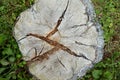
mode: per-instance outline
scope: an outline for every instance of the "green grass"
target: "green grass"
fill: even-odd
[[[13,36],[13,34],[12,30],[15,24],[16,20],[16,19],[20,13],[29,7],[30,7],[30,6],[33,2],[33,0],[0,0],[0,67],[1,65],[0,70],[0,80],[30,80],[31,76],[28,72],[26,67],[25,64],[26,64],[25,61],[22,61],[21,58],[22,57],[17,45],[17,44]]]
[[[102,28],[104,32],[105,45],[104,52],[105,50],[103,60],[99,63],[95,65],[95,66],[91,71],[87,73],[88,74],[81,79],[82,80],[120,80],[120,4],[119,0],[92,0],[94,5],[95,5],[95,8],[98,20],[99,20],[101,25],[102,25]]]
[[[86,76],[84,76],[81,80],[119,80],[120,78],[120,4],[119,0],[92,0],[95,6],[96,14],[97,12],[97,17],[99,21],[102,26],[102,28],[104,31],[105,46],[104,51],[104,57],[102,61],[100,63],[96,64],[94,68],[88,72]],[[22,61],[21,58],[22,56],[19,50],[16,42],[13,36],[12,30],[20,13],[28,8],[33,4],[33,0],[0,0],[0,56],[0,80],[31,80],[32,78],[27,69],[25,61]],[[79,80],[81,79],[77,79]]]

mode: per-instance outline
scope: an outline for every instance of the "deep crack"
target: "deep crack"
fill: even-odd
[[[62,20],[63,19],[68,7],[69,1],[70,0],[68,0],[67,5],[61,16],[60,16],[54,29],[50,32],[48,34],[46,37],[49,37],[56,33],[58,30],[59,25],[61,24]]]

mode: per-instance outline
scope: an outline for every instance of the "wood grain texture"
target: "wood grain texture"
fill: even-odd
[[[50,0],[52,1],[46,0],[36,0],[34,5],[29,9],[21,13],[20,17],[14,28],[15,38],[18,43],[21,53],[22,51],[23,58],[26,62],[27,61],[30,73],[31,73],[39,79],[42,80],[76,80],[78,75],[79,77],[83,76],[86,73],[87,69],[91,68],[94,64],[95,63],[99,62],[102,58],[102,52],[104,44],[103,38],[102,35],[102,30],[100,29],[100,25],[94,20],[95,16],[94,10],[90,0]]]

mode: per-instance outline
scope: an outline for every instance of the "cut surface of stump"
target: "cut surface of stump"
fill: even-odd
[[[96,20],[95,22],[95,15],[92,4],[90,0],[36,0],[34,5],[29,9],[21,13],[21,14],[18,21],[15,26],[14,31],[14,35],[17,42],[18,42],[19,48],[23,56],[23,58],[27,63],[30,73],[36,77],[41,80],[77,80],[77,77],[81,77],[81,76],[85,75],[86,71],[92,67],[95,63],[99,62],[102,58],[103,49],[104,43],[102,35],[102,31],[101,31],[99,23],[98,24]]]

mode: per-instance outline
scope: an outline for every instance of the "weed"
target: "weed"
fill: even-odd
[[[92,0],[95,6],[95,8],[97,15],[98,19],[100,22],[101,25],[102,23],[102,28],[104,32],[105,46],[104,51],[104,55],[103,60],[99,63],[95,65],[94,69],[93,69],[89,72],[88,72],[86,76],[81,79],[82,80],[119,80],[120,76],[120,67],[119,69],[120,65],[120,61],[119,63],[120,59],[119,60],[120,56],[120,23],[119,25],[120,19],[120,5],[119,0]]]
[[[17,45],[17,44],[14,38],[13,37],[12,30],[15,24],[16,19],[21,12],[28,8],[29,8],[33,1],[34,0],[0,0],[0,54],[1,52],[0,61],[0,80],[17,80],[15,79],[20,80],[30,80],[31,78],[27,71],[27,70],[26,66],[25,68],[26,62],[21,60],[21,56],[22,57]]]

